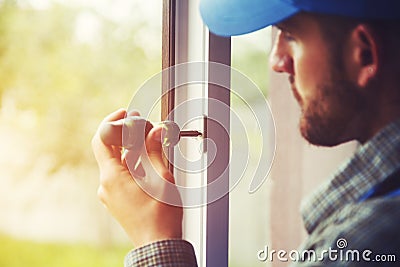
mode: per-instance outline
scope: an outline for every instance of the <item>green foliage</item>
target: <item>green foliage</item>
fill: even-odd
[[[122,266],[124,257],[131,248],[127,247],[123,247],[103,248],[80,244],[81,245],[76,245],[44,243],[37,243],[29,241],[18,240],[0,235],[0,266],[15,267],[27,266],[34,267],[87,267],[94,266],[99,267]]]
[[[116,34],[121,26],[88,8],[80,9],[54,4],[48,9],[40,10],[16,5],[13,1],[2,1],[0,5],[0,97],[11,99],[15,106],[16,111],[30,111],[34,128],[25,133],[35,142],[35,151],[31,151],[35,156],[50,155],[54,160],[54,172],[63,165],[87,164],[92,158],[90,147],[90,140],[98,124],[105,115],[118,108],[126,106],[141,83],[160,69],[160,56],[147,56],[143,48],[134,42],[139,25],[124,25],[124,37]],[[79,26],[76,22],[82,14],[88,14],[95,18],[100,26],[97,38],[91,42],[82,42],[75,36]],[[12,118],[18,120],[18,114],[11,114]]]
[[[269,80],[269,76],[268,55],[266,52],[253,49],[244,53],[234,55],[233,58],[232,66],[237,69],[245,75],[256,84],[266,97],[268,93],[267,91]]]
[[[267,50],[268,44],[265,44],[265,49],[261,49],[250,43],[244,42],[246,40],[243,36],[232,39],[232,67],[248,78],[255,84],[265,97],[267,97],[268,93],[269,76],[268,55]],[[240,93],[241,93],[241,97],[250,102],[256,102],[260,101],[259,97],[260,95],[252,90],[245,88],[241,88]],[[243,102],[232,95],[232,106],[239,106],[243,105]],[[234,79],[232,83],[233,88],[240,85],[236,84]],[[266,39],[263,35],[262,41]],[[264,29],[264,34],[266,34]]]

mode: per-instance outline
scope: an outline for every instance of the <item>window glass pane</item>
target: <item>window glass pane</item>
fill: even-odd
[[[249,185],[252,178],[247,173],[241,180],[235,188],[230,193],[230,259],[229,266],[236,267],[243,266],[266,266],[265,263],[259,261],[256,253],[270,243],[270,216],[269,212],[270,188],[270,181],[267,179],[261,187],[253,194],[249,194]],[[270,27],[260,31],[246,35],[232,38],[232,67],[236,69],[253,81],[260,89],[266,98],[268,95],[268,84],[269,74],[268,59],[271,43]],[[251,105],[256,108],[264,103],[260,99],[260,94],[249,88],[249,90],[244,89],[240,91],[241,95],[232,94],[231,110],[252,125],[254,121],[255,126],[246,127],[247,138],[248,143],[242,145],[248,146],[248,158],[252,159],[260,153],[260,145],[265,144],[266,140],[261,140],[257,133],[256,121],[253,115],[247,109],[246,103]],[[237,129],[232,124],[231,131],[231,137],[233,141],[240,137],[235,135]],[[249,168],[253,167],[254,162],[249,160]],[[233,91],[236,86],[233,78],[232,85]],[[233,175],[238,175],[231,172],[231,180]],[[261,162],[259,164],[270,164]],[[231,149],[238,149],[236,146]]]
[[[9,258],[0,260],[0,266],[37,266],[62,266],[56,259],[75,255],[65,260],[67,266],[117,266],[122,264],[123,257],[130,245],[121,229],[107,213],[97,199],[98,171],[90,146],[90,140],[99,123],[105,115],[120,107],[127,107],[134,93],[146,79],[161,70],[161,45],[162,1],[156,0],[21,0],[15,1],[5,0],[0,2],[0,168],[2,174],[0,192],[0,250],[1,256],[11,253]],[[105,254],[96,248],[100,245],[115,247],[120,243],[127,245],[115,255],[111,249]],[[55,247],[57,254],[40,243],[48,241],[59,243],[67,242],[74,245]],[[75,248],[77,243],[88,243],[88,247]],[[8,243],[14,246],[12,251],[4,251]],[[16,237],[28,242],[13,242]],[[23,247],[29,247],[29,252],[24,253]],[[31,243],[32,239],[39,243]]]

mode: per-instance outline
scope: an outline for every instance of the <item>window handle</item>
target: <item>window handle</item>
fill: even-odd
[[[163,130],[161,136],[161,141],[163,146],[171,147],[177,145],[181,138],[199,137],[203,137],[203,135],[200,131],[194,130],[181,130],[179,126],[173,121],[164,121],[156,123],[151,123],[144,118],[136,116],[134,117],[129,117],[116,121],[108,122],[104,125],[105,129],[101,131],[101,140],[107,145],[111,145],[124,147],[126,149],[135,149],[142,146],[145,137],[154,125],[163,127]]]

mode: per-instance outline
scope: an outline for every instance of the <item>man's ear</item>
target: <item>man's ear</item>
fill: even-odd
[[[379,65],[379,43],[378,38],[374,31],[371,28],[364,24],[360,24],[355,27],[351,34],[352,52],[353,63],[355,64],[356,76],[356,82],[360,87],[364,87],[369,84],[372,79],[376,77]]]

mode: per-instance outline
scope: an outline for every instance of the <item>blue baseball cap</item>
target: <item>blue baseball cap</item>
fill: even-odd
[[[209,28],[211,32],[223,36],[230,36],[248,33],[280,22],[288,18],[301,11],[326,14],[338,15],[357,18],[372,19],[400,19],[400,0],[201,0],[200,5],[200,12],[204,22]]]

